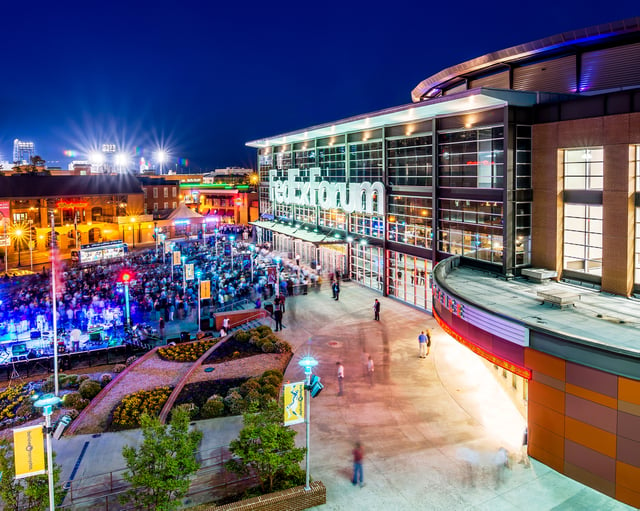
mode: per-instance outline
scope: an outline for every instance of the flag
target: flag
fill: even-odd
[[[287,426],[304,422],[305,418],[304,405],[305,405],[304,382],[284,384],[284,425]]]
[[[13,430],[14,442],[15,474],[16,479],[28,477],[45,473],[45,463],[44,448],[43,429],[43,425],[36,425]]]
[[[190,264],[185,264],[185,280],[190,281],[190,280],[194,280],[194,264],[192,263],[188,263]]]
[[[173,251],[173,265],[181,265],[181,252],[179,251]]]
[[[200,299],[204,300],[205,299],[210,299],[211,297],[210,281],[209,280],[205,280],[200,282]]]

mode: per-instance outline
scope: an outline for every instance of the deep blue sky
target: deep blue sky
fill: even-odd
[[[12,139],[35,140],[37,152],[52,165],[67,165],[63,150],[76,150],[80,160],[92,145],[114,142],[131,150],[141,146],[149,153],[163,143],[175,158],[188,158],[192,171],[230,166],[255,166],[255,151],[244,146],[249,141],[410,102],[410,92],[421,80],[447,67],[490,52],[567,31],[640,15],[637,1],[597,2],[590,0],[549,3],[492,1],[424,2],[382,1],[265,2],[224,0],[139,2],[135,0],[60,2],[36,0],[26,4],[11,0],[0,5],[0,30],[3,70],[0,85],[0,159],[12,160]]]

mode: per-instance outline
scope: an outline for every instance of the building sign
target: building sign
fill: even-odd
[[[14,444],[15,478],[18,479],[45,473],[44,447],[43,430],[42,425],[36,425],[13,430]]]
[[[304,382],[284,384],[284,425],[287,426],[304,422],[304,402],[305,398],[304,393]]]
[[[84,201],[58,201],[55,206],[59,209],[66,209],[85,208],[88,206],[88,202]]]
[[[316,167],[308,169],[309,177],[307,182],[300,181],[300,169],[289,169],[287,179],[283,180],[277,179],[277,170],[269,170],[269,195],[271,202],[313,207],[318,206],[323,210],[340,209],[347,213],[358,212],[383,216],[385,212],[384,201],[384,186],[382,182],[334,183],[320,180],[321,168]]]

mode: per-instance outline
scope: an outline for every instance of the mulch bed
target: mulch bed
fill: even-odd
[[[241,342],[232,337],[217,346],[215,349],[203,363],[203,365],[210,364],[216,364],[248,357],[264,353],[261,349],[254,345],[247,342]]]
[[[231,388],[238,387],[249,378],[232,378],[234,379],[213,380],[197,382],[185,385],[175,403],[174,408],[179,405],[187,403],[193,403],[200,411],[208,398],[215,394],[225,397]],[[200,418],[198,413],[196,419]]]

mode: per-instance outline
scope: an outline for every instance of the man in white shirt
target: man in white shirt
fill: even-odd
[[[339,389],[338,396],[342,396],[343,394],[343,389],[344,371],[344,367],[340,361],[336,362],[337,368],[337,373],[338,383]]]

